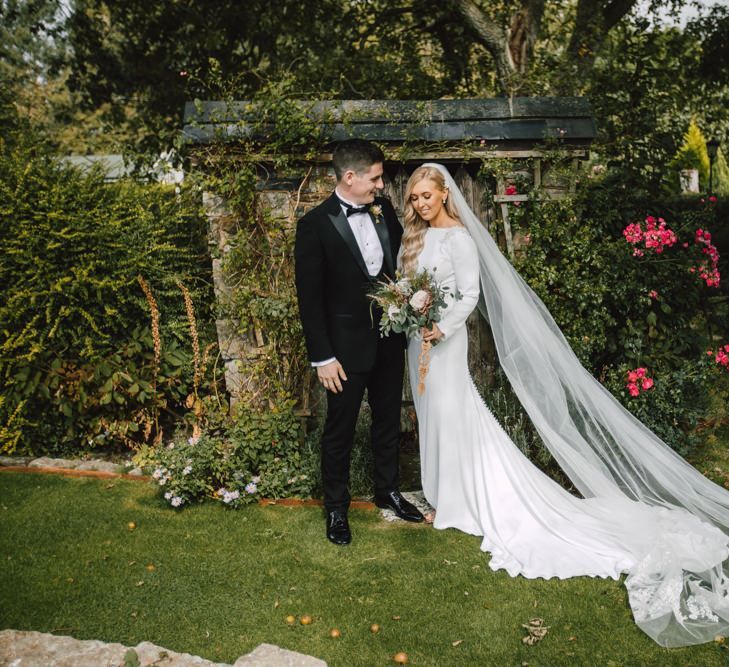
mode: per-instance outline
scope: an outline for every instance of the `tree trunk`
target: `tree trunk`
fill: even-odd
[[[523,84],[518,75],[523,75],[528,69],[539,32],[544,9],[544,0],[523,0],[521,8],[512,16],[508,29],[494,24],[472,0],[454,0],[454,6],[481,44],[489,51],[495,63],[499,85],[503,95],[511,97],[518,93]]]

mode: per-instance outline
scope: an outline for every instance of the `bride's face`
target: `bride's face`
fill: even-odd
[[[443,210],[444,204],[443,200],[446,198],[446,192],[439,187],[437,183],[427,177],[416,183],[412,190],[410,197],[410,202],[416,212],[421,218],[427,222],[434,220],[440,215]]]

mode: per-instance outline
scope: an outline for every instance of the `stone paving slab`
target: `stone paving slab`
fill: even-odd
[[[80,640],[70,637],[30,631],[2,630],[0,634],[0,667],[121,667],[126,664],[161,667],[232,667],[226,663],[217,663],[185,653],[177,653],[144,641],[133,648],[117,643],[107,643],[95,640]],[[233,667],[326,667],[326,663],[319,659],[268,644],[261,644],[251,653],[237,659]]]
[[[83,462],[79,460],[66,459],[47,457],[43,456],[32,460],[27,464],[29,468],[56,468],[75,469]]]
[[[34,471],[39,470],[72,470],[86,472],[97,472],[122,475],[130,475],[134,477],[143,477],[143,471],[139,468],[133,468],[129,469],[128,465],[119,464],[99,458],[83,460],[79,459],[70,459],[47,457],[34,457],[0,456],[0,467],[11,468],[15,469],[24,467]]]
[[[314,657],[287,650],[271,644],[260,644],[252,653],[241,657],[235,662],[233,667],[326,667],[326,662]]]

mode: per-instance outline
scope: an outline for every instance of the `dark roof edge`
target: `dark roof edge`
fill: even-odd
[[[320,117],[323,122],[336,123],[345,120],[347,124],[398,123],[446,123],[464,121],[541,118],[591,118],[592,112],[589,100],[583,97],[523,97],[517,98],[459,99],[414,101],[408,100],[369,100],[295,101],[315,117]],[[184,124],[200,123],[217,125],[255,120],[255,105],[248,101],[202,101],[186,102],[184,114]]]

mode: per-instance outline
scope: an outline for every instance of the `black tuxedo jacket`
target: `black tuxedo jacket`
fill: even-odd
[[[332,194],[329,198],[300,218],[297,227],[295,249],[296,284],[300,314],[310,361],[315,362],[336,357],[346,371],[367,372],[373,367],[379,346],[398,348],[392,352],[401,354],[406,343],[403,334],[392,334],[384,339],[380,339],[379,328],[380,311],[371,307],[371,300],[366,296],[375,287],[375,279],[369,276],[366,265],[349,224],[336,195]],[[385,253],[380,278],[395,276],[396,262],[403,231],[390,200],[378,196],[373,203],[382,207],[382,220],[374,225]]]

